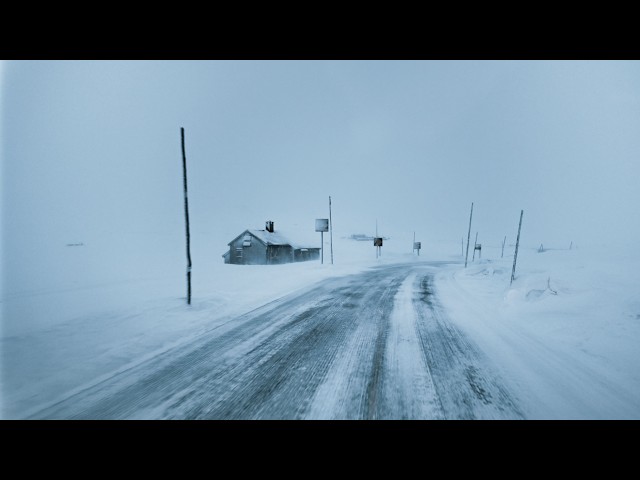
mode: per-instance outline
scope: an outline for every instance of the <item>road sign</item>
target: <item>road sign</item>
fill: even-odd
[[[315,224],[315,231],[318,232],[328,232],[329,230],[329,220],[327,219],[316,219]]]
[[[379,237],[375,237],[377,238],[374,238],[374,246],[378,246],[379,247],[383,246],[383,238]]]
[[[420,250],[421,248],[421,242],[414,242],[414,249],[416,250]]]

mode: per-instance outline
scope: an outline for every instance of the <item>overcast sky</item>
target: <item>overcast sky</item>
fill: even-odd
[[[2,147],[4,264],[33,263],[54,256],[47,246],[137,235],[160,244],[180,241],[183,229],[180,126],[186,131],[192,235],[204,254],[219,263],[227,242],[246,228],[264,228],[264,220],[273,219],[277,230],[314,235],[314,219],[328,216],[328,195],[332,195],[335,234],[374,233],[376,218],[382,234],[398,239],[412,236],[414,229],[422,242],[449,241],[457,245],[466,234],[470,204],[474,202],[474,229],[486,243],[499,244],[504,236],[515,237],[520,209],[524,209],[523,239],[532,244],[567,246],[570,241],[585,244],[637,236],[640,230],[640,62],[629,61],[13,61],[2,66]]]

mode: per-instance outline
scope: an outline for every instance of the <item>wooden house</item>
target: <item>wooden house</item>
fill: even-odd
[[[274,231],[274,222],[266,222],[266,228],[262,230],[246,230],[229,242],[229,250],[223,255],[224,263],[234,264],[259,265],[280,264],[320,259],[320,247],[315,247],[293,243],[281,234]]]

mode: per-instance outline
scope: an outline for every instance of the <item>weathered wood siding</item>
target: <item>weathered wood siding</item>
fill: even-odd
[[[267,264],[277,264],[290,263],[294,261],[293,254],[293,250],[291,246],[287,245],[269,245],[267,248]]]
[[[299,249],[295,251],[295,256],[294,261],[299,262],[313,260],[319,260],[320,256],[320,249],[311,248],[309,249]]]
[[[243,246],[245,235],[242,235],[230,244],[230,264],[262,265],[267,263],[267,247],[252,235],[251,236],[251,246]]]

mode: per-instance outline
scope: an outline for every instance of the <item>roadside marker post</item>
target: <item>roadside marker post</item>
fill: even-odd
[[[327,219],[316,219],[315,222],[315,231],[321,233],[321,264],[323,264],[323,253],[324,249],[323,238],[323,233],[329,231],[329,220]]]

